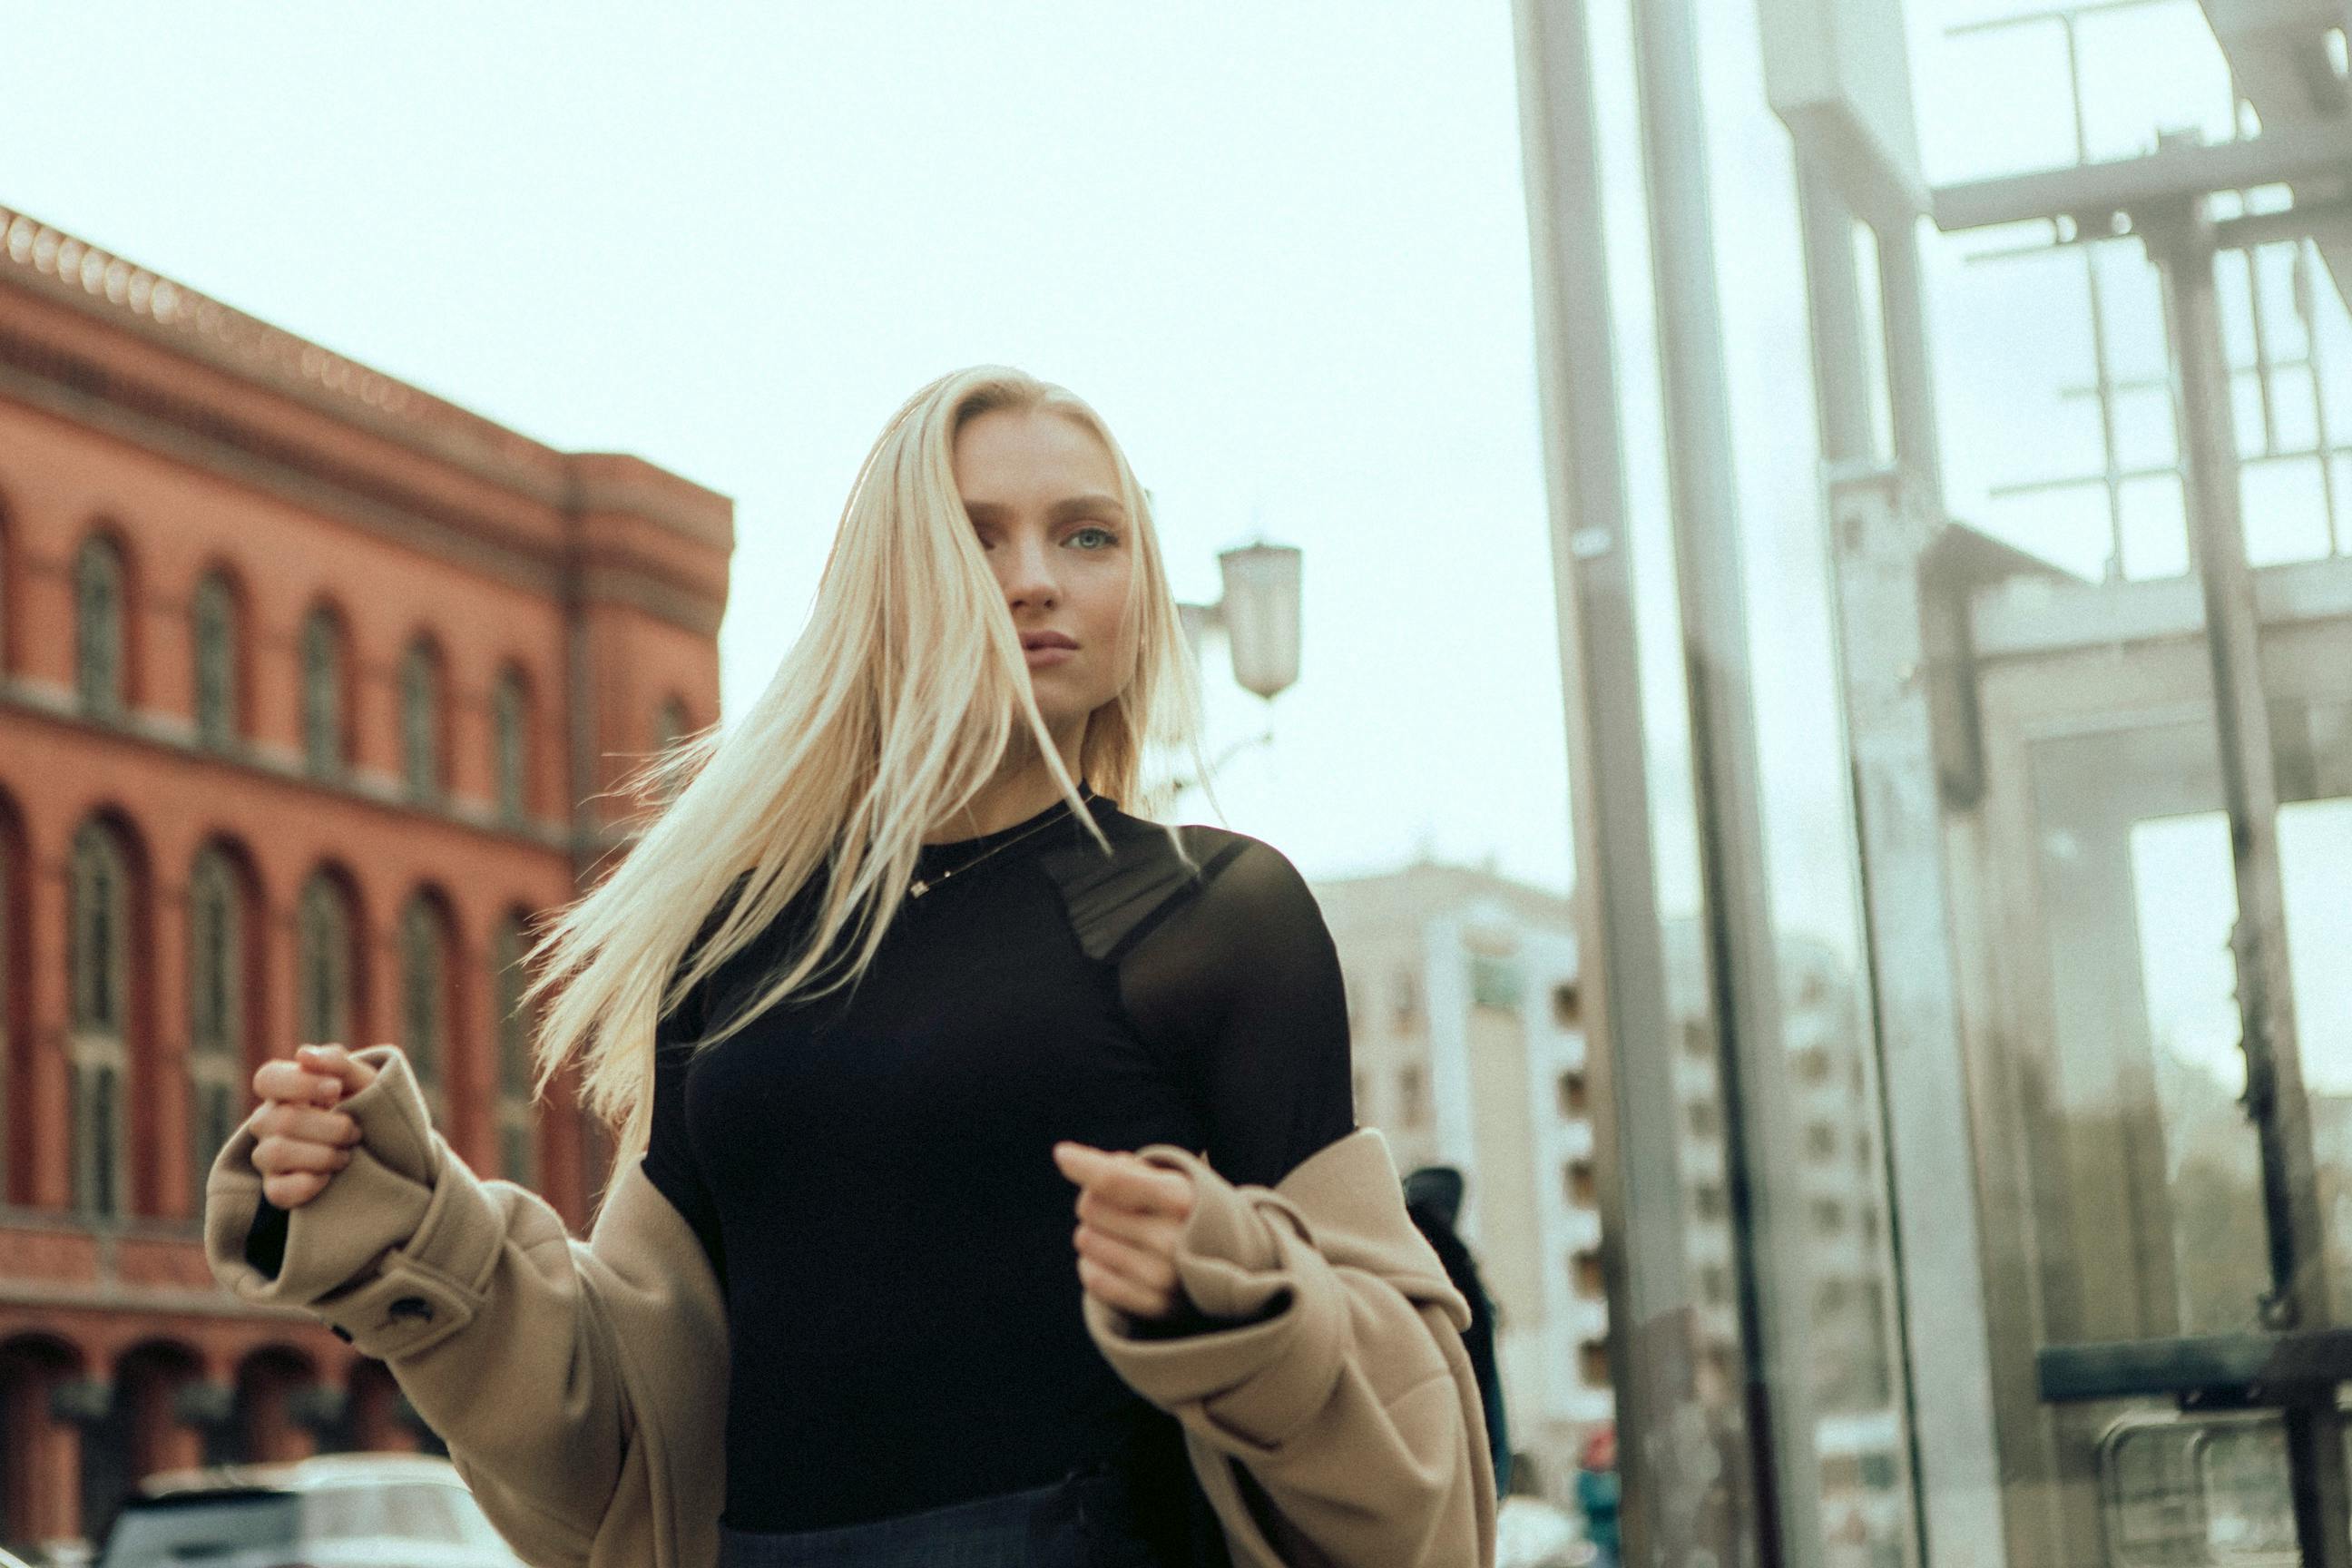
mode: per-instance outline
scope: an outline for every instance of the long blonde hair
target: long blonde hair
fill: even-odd
[[[965,511],[952,474],[952,441],[966,421],[992,409],[1047,411],[1075,419],[1099,437],[1115,464],[1133,558],[1120,652],[1129,673],[1117,697],[1089,716],[1080,760],[1087,784],[1139,816],[1155,817],[1176,793],[1168,766],[1188,758],[1201,780],[1198,685],[1143,489],[1103,420],[1075,395],[1007,366],[981,366],[945,375],[917,392],[887,424],[855,479],[805,627],[735,731],[690,737],[646,770],[645,781],[675,795],[606,878],[554,918],[531,951],[525,1013],[552,994],[537,1028],[538,1089],[577,1058],[582,1102],[616,1134],[615,1181],[649,1139],[655,1023],[730,956],[761,932],[814,878],[824,877],[813,927],[758,1000],[705,1039],[710,1045],[789,994],[814,997],[854,983],[870,963],[902,900],[923,837],[968,805],[1013,752],[1015,715],[1079,821],[1107,848],[1039,713],[1011,614]],[[745,884],[704,942],[694,942],[705,920],[739,876]],[[825,957],[847,932],[856,945],[826,973]]]

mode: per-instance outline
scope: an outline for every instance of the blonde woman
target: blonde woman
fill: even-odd
[[[541,1079],[576,1061],[590,1107],[619,1130],[620,1158],[592,1237],[573,1240],[535,1196],[470,1174],[434,1131],[396,1047],[306,1046],[255,1075],[261,1106],[220,1156],[208,1188],[207,1239],[215,1271],[249,1300],[299,1302],[392,1368],[508,1537],[535,1563],[854,1568],[1271,1568],[1279,1563],[1456,1568],[1492,1558],[1495,1503],[1459,1297],[1406,1216],[1384,1143],[1353,1119],[1346,1005],[1333,947],[1307,888],[1278,851],[1240,834],[1151,823],[1152,776],[1194,750],[1192,668],[1143,492],[1103,422],[1075,396],[1013,371],[983,366],[920,390],[887,426],[856,479],[804,634],[732,736],[700,739],[662,765],[677,796],[611,875],[560,917],[536,955]]]

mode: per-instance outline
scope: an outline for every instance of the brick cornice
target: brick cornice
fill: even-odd
[[[597,548],[599,592],[698,635],[710,636],[724,607],[726,558],[733,543],[731,501],[641,459],[619,454],[564,454],[292,335],[5,207],[0,207],[0,395],[54,415],[551,596],[564,592],[563,572],[596,533],[599,519],[619,515],[668,535],[685,548],[639,550],[623,565]],[[197,378],[226,376],[263,397],[229,400],[173,390],[157,352],[185,363]],[[103,331],[41,330],[61,310]],[[6,310],[11,291],[31,308]]]

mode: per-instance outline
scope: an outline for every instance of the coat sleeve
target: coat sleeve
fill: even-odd
[[[215,1278],[244,1301],[303,1308],[365,1354],[383,1360],[423,1419],[443,1440],[488,1514],[521,1556],[539,1568],[615,1561],[610,1519],[634,1536],[670,1521],[673,1509],[718,1516],[718,1497],[644,1496],[681,1456],[646,1456],[646,1427],[677,1402],[709,1398],[724,1368],[670,1354],[662,1380],[649,1379],[637,1364],[647,1344],[724,1343],[717,1285],[682,1222],[640,1176],[617,1187],[588,1241],[575,1240],[546,1201],[511,1183],[478,1179],[436,1132],[408,1063],[396,1047],[380,1045],[354,1053],[378,1069],[375,1080],[342,1103],[362,1133],[351,1162],[313,1201],[285,1214],[264,1206],[249,1122],[219,1152],[207,1179],[204,1240]],[[265,1215],[283,1226],[283,1250],[247,1243]],[[707,1440],[698,1427],[664,1425],[669,1444]],[[718,1454],[683,1473],[718,1475]]]
[[[1496,1501],[1476,1384],[1459,1331],[1467,1311],[1434,1258],[1401,1269],[1392,1261],[1424,1245],[1403,1215],[1400,1194],[1378,1248],[1318,1245],[1308,1209],[1273,1189],[1232,1186],[1193,1154],[1155,1144],[1144,1157],[1193,1174],[1196,1198],[1175,1259],[1184,1291],[1204,1317],[1224,1325],[1175,1338],[1153,1336],[1089,1295],[1083,1302],[1089,1332],[1110,1363],[1139,1394],[1180,1419],[1238,1563],[1256,1568],[1478,1568],[1495,1562]]]

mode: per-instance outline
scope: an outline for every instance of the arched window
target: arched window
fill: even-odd
[[[430,895],[421,892],[411,899],[401,916],[400,937],[403,994],[402,1045],[437,1121],[446,1124],[446,1078],[450,1034],[450,1000],[449,930],[438,906]]]
[[[511,666],[501,670],[493,689],[493,760],[496,805],[500,819],[510,824],[520,823],[528,815],[530,715],[528,689],[522,673]]]
[[[500,921],[492,938],[492,988],[499,1070],[498,1119],[500,1173],[507,1179],[527,1186],[535,1186],[540,1179],[536,1118],[531,1099],[533,1017],[524,1010],[523,993],[527,980],[522,963],[527,942],[522,922],[511,914]]]
[[[132,889],[129,855],[118,832],[102,822],[90,822],[78,832],[72,846],[68,947],[72,1025],[68,1054],[68,1116],[73,1145],[73,1196],[76,1208],[96,1217],[121,1213],[127,1187],[122,1094],[128,1055]]]
[[[313,609],[303,625],[299,641],[302,668],[302,725],[306,766],[312,776],[326,779],[341,778],[347,765],[344,708],[346,651],[341,623],[331,607],[322,605]]]
[[[124,605],[124,569],[121,552],[110,540],[95,535],[82,544],[75,565],[77,688],[83,712],[106,721],[120,720],[125,709]]]
[[[404,776],[409,798],[419,803],[438,803],[444,795],[442,730],[443,700],[441,662],[436,649],[429,638],[420,637],[411,642],[403,658],[400,675]]]
[[[214,572],[199,581],[192,597],[190,616],[194,680],[194,717],[199,743],[212,750],[227,750],[234,746],[242,728],[239,703],[239,643],[235,595],[224,574]]]
[[[237,873],[228,855],[215,845],[199,852],[190,873],[187,896],[191,1144],[199,1195],[212,1160],[236,1127],[247,1040],[245,906]]]
[[[313,874],[301,891],[298,906],[297,1000],[297,1032],[299,1042],[354,1044],[354,918],[345,890],[332,876],[323,870]]]

